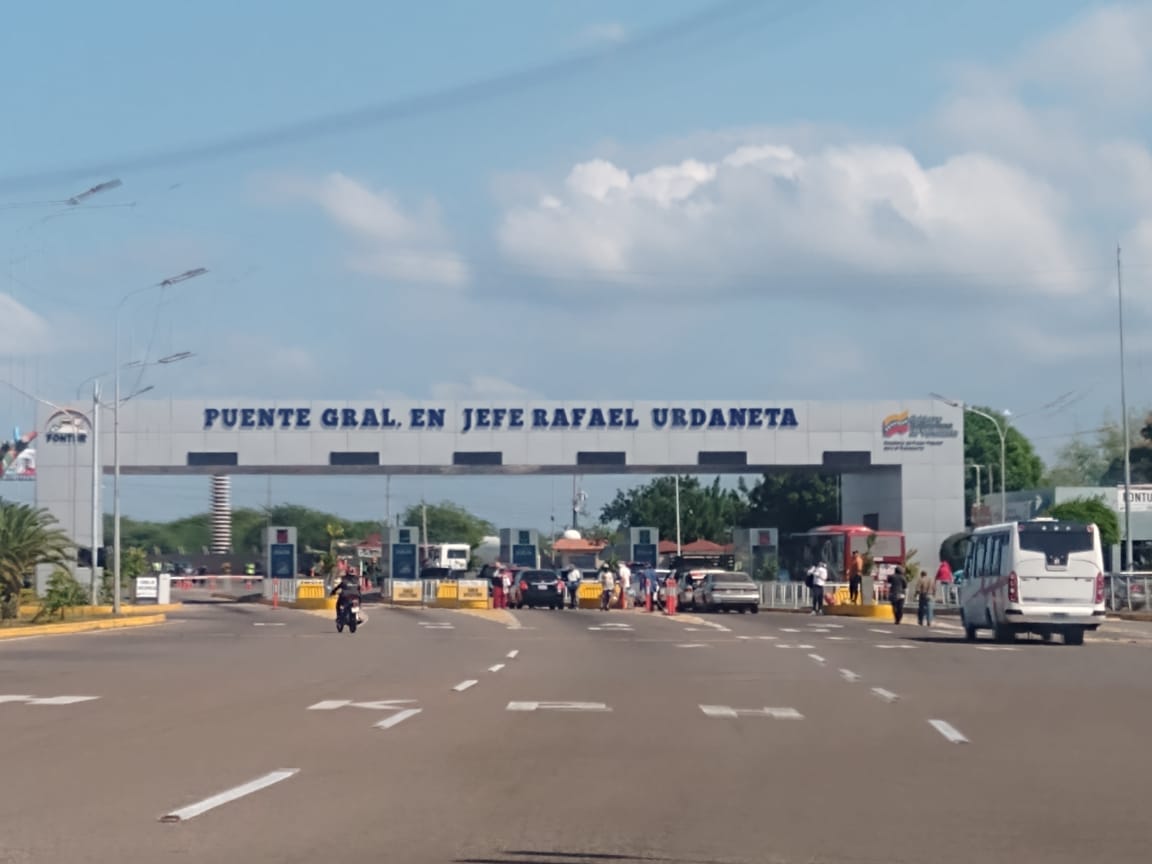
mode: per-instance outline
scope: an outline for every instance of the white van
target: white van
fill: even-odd
[[[979,629],[990,629],[998,641],[1013,641],[1017,633],[1036,633],[1047,641],[1058,632],[1066,645],[1082,645],[1087,630],[1096,630],[1105,618],[1102,546],[1097,526],[1039,518],[1031,520],[981,527],[972,532],[962,579],[957,587],[962,621],[968,641],[975,640]]]

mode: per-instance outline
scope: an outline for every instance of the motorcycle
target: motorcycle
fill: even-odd
[[[360,603],[359,598],[347,600],[342,600],[338,603],[336,621],[337,631],[341,633],[346,625],[350,634],[354,634],[362,622],[360,614]]]

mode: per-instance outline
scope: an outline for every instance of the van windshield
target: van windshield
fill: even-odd
[[[1093,548],[1093,535],[1087,526],[1077,526],[1069,528],[1052,529],[1026,528],[1022,526],[1019,535],[1020,549],[1025,552],[1036,552],[1044,554],[1048,564],[1057,566],[1066,564],[1070,555],[1078,553],[1091,552]]]

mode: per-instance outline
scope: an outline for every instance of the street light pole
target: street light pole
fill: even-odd
[[[675,502],[675,516],[676,534],[677,556],[682,555],[681,531],[681,515],[680,498],[679,479],[678,474],[674,476]]]
[[[1000,422],[992,415],[959,401],[947,398],[936,393],[932,393],[931,396],[951,406],[987,419],[992,423],[999,437],[1000,443],[1000,487],[1001,521],[1006,521],[1007,516],[1006,503],[1006,433]],[[992,488],[992,483],[990,478],[990,493]]]
[[[100,508],[100,479],[101,471],[99,441],[99,412],[100,408],[99,393],[99,382],[95,381],[93,385],[92,403],[93,407],[91,428],[92,432],[92,477],[91,500],[91,554],[90,559],[91,575],[90,586],[92,606],[99,605],[100,595],[100,586],[98,576],[98,555],[101,513]]]
[[[1131,461],[1130,457],[1131,443],[1129,437],[1129,421],[1126,397],[1126,369],[1124,339],[1124,317],[1122,279],[1121,248],[1117,245],[1117,276],[1118,298],[1121,402],[1124,470],[1124,519],[1125,553],[1129,572],[1134,569],[1133,556],[1133,542],[1131,528]]]
[[[119,414],[121,405],[120,382],[121,365],[120,360],[120,327],[121,313],[128,300],[144,291],[159,287],[165,288],[208,273],[207,268],[195,268],[173,277],[165,279],[158,283],[134,290],[125,295],[117,305],[114,313],[115,323],[114,334],[115,340],[114,393],[113,416],[113,521],[114,586],[113,615],[119,615],[121,611],[121,530],[120,487]]]

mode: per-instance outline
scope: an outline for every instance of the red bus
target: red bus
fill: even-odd
[[[848,580],[848,563],[855,552],[868,553],[869,538],[875,536],[871,551],[874,562],[873,576],[880,580],[891,573],[897,565],[903,565],[906,550],[904,533],[897,531],[876,531],[862,525],[827,525],[814,528],[807,532],[789,535],[781,540],[780,561],[781,571],[787,571],[792,581],[803,581],[807,569],[822,559],[828,568],[830,581],[839,582]]]

